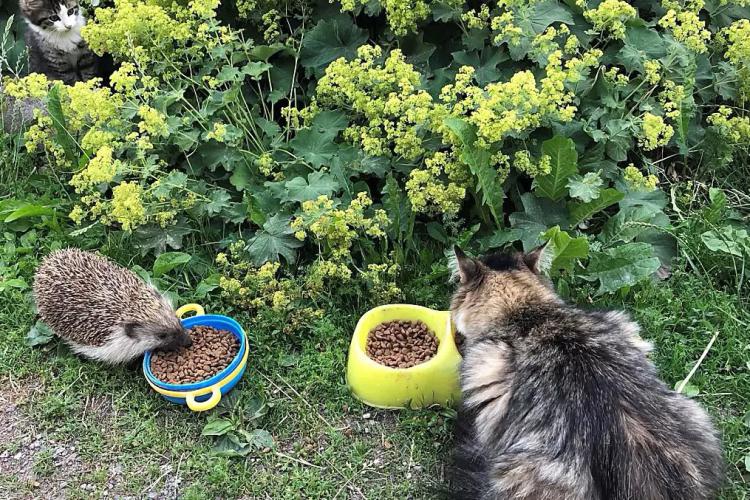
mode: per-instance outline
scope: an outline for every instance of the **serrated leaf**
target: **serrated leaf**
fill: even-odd
[[[541,236],[549,227],[558,226],[564,229],[569,227],[568,215],[565,206],[546,199],[537,198],[531,193],[525,193],[520,197],[525,211],[512,213],[509,218],[512,226],[522,232],[520,237],[525,251],[530,251],[542,242]]]
[[[577,163],[578,156],[575,148],[575,144],[571,139],[560,136],[556,136],[542,143],[542,152],[551,158],[551,170],[550,174],[542,176],[537,176],[534,181],[537,193],[554,201],[558,201],[567,194],[567,184],[570,177],[578,172]]]
[[[222,436],[235,429],[234,424],[230,420],[224,419],[219,418],[211,421],[206,424],[203,428],[201,435],[206,436]]]
[[[301,202],[315,199],[321,195],[330,195],[339,190],[341,185],[334,179],[332,175],[322,172],[313,172],[308,175],[307,181],[302,177],[297,177],[285,183],[287,193],[286,200],[289,201]]]
[[[244,457],[252,451],[252,447],[240,441],[239,436],[234,432],[228,432],[228,433],[219,437],[212,449],[212,453],[217,456],[232,458]]]
[[[607,156],[611,159],[617,162],[626,160],[628,151],[633,147],[633,125],[631,121],[622,119],[615,119],[607,121],[605,128],[608,134],[606,149]]]
[[[231,199],[231,195],[226,190],[214,188],[209,197],[210,201],[204,205],[206,214],[210,216],[218,214],[225,208],[228,206],[228,203]]]
[[[624,287],[633,285],[649,277],[660,268],[660,261],[654,254],[653,248],[648,243],[628,243],[611,249],[591,254],[590,260],[583,278],[589,281],[599,281],[600,285],[596,294],[600,295],[604,293],[616,291]]]
[[[572,223],[575,225],[587,219],[593,215],[622,200],[625,194],[613,188],[608,188],[601,191],[598,198],[588,203],[570,203],[569,207]]]
[[[295,255],[295,250],[304,244],[293,236],[293,232],[289,225],[289,219],[277,214],[266,221],[262,228],[249,242],[247,250],[255,265],[261,265],[266,262],[271,261],[276,261],[281,256],[288,262],[294,261]]]
[[[249,169],[245,164],[241,164],[236,167],[231,175],[229,180],[232,185],[240,191],[247,189],[251,185],[252,175]]]
[[[329,134],[315,130],[309,129],[304,129],[299,131],[290,143],[293,150],[312,165],[317,168],[321,167],[328,164],[336,152],[338,147],[333,141]]]
[[[250,432],[242,432],[243,436],[247,441],[249,445],[257,449],[261,450],[269,448],[273,448],[275,443],[272,435],[267,431],[263,429],[255,429]]]
[[[494,218],[498,225],[503,225],[502,212],[502,206],[505,195],[497,170],[490,165],[490,152],[473,146],[476,139],[476,126],[458,118],[450,117],[444,120],[445,125],[457,136],[462,145],[460,156],[460,160],[469,166],[470,170],[477,180],[477,193],[482,195],[482,203],[488,206]]]
[[[159,277],[178,267],[188,263],[192,259],[189,254],[181,252],[166,252],[159,255],[155,261],[152,270],[155,277]]]
[[[158,225],[152,224],[138,227],[134,233],[137,247],[141,250],[142,256],[153,250],[157,253],[164,252],[167,248],[178,249],[182,247],[182,240],[184,236],[192,232],[184,221],[179,221],[179,223],[163,228]]]
[[[159,180],[157,187],[153,189],[152,194],[154,198],[164,197],[168,197],[173,189],[181,189],[185,187],[187,183],[188,177],[185,173],[177,170],[173,170]]]
[[[480,86],[484,86],[492,82],[496,82],[501,78],[501,73],[497,66],[510,59],[505,51],[497,47],[484,47],[481,52],[471,51],[459,51],[452,54],[455,61],[461,66],[470,66],[475,68],[474,78]]]
[[[310,126],[311,129],[319,133],[324,134],[332,140],[335,138],[339,131],[346,129],[349,124],[349,120],[344,112],[336,110],[326,110],[318,113],[314,118]]]
[[[477,192],[482,194],[482,203],[488,207],[498,225],[503,225],[502,207],[505,194],[497,170],[490,165],[490,152],[472,147],[464,146],[463,150],[460,156],[461,161],[467,164],[477,180]]]
[[[571,274],[575,262],[579,259],[584,259],[588,256],[589,246],[588,242],[585,236],[573,238],[566,231],[561,231],[559,226],[555,226],[544,233],[541,237],[548,242],[544,248],[540,257],[540,269],[551,275],[557,274],[561,269]]]
[[[305,35],[300,53],[300,61],[303,66],[317,71],[321,70],[331,62],[341,57],[352,60],[356,55],[357,48],[367,42],[368,36],[366,31],[356,26],[348,16],[340,16],[332,19],[323,19],[309,31]]]
[[[589,172],[582,177],[579,175],[575,175],[569,178],[567,186],[571,197],[576,198],[587,203],[597,199],[600,195],[600,189],[603,183],[599,172]]]
[[[739,257],[742,257],[744,252],[750,253],[750,241],[747,230],[735,228],[731,226],[725,226],[715,230],[707,231],[701,234],[701,240],[708,249],[714,252],[720,252]]]
[[[27,345],[32,347],[49,343],[54,336],[54,333],[49,326],[40,320],[38,320],[31,328],[27,334],[25,340]]]

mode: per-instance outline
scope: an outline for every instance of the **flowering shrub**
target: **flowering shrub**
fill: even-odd
[[[134,239],[144,252],[178,248],[188,233],[232,250],[219,256],[221,293],[240,308],[289,311],[303,298],[357,278],[383,301],[399,297],[398,275],[414,266],[430,266],[443,258],[443,249],[456,242],[484,251],[512,244],[528,250],[547,241],[546,273],[568,280],[579,278],[598,283],[602,293],[630,285],[668,266],[675,251],[659,181],[666,172],[688,172],[696,168],[721,168],[748,152],[750,125],[745,107],[750,91],[750,30],[748,2],[670,0],[654,3],[613,0],[499,0],[488,2],[413,0],[344,0],[327,9],[313,2],[249,0],[220,6],[217,1],[118,0],[95,10],[82,35],[96,52],[110,54],[121,63],[107,85],[97,80],[65,87],[37,75],[4,80],[5,93],[14,98],[43,98],[49,107],[24,134],[28,152],[67,181],[72,201],[68,212],[77,232],[99,225]],[[302,290],[290,280],[287,265],[301,266],[306,276]]]

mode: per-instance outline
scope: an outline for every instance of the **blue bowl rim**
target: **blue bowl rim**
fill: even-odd
[[[247,347],[246,342],[246,335],[244,330],[238,322],[228,316],[212,314],[205,314],[207,315],[194,316],[181,320],[182,325],[186,328],[198,325],[202,325],[207,320],[219,320],[228,322],[236,331],[232,332],[240,339],[240,347],[237,354],[231,363],[219,373],[204,381],[188,384],[173,384],[162,381],[153,375],[150,369],[152,351],[148,351],[144,354],[143,363],[143,372],[147,379],[155,385],[161,388],[174,391],[187,392],[192,390],[206,388],[224,379],[235,370],[240,363]]]

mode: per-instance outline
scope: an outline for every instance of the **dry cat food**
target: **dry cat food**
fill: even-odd
[[[239,341],[231,332],[204,326],[197,326],[187,330],[193,341],[191,347],[181,347],[177,350],[171,351],[157,351],[153,353],[151,360],[151,370],[154,376],[162,381],[175,384],[182,384],[199,382],[214,376],[229,365],[238,353],[239,347]]]
[[[393,321],[380,324],[369,333],[366,348],[368,356],[379,363],[394,368],[408,368],[422,363],[430,359],[437,353],[438,341],[436,337],[422,321]]]

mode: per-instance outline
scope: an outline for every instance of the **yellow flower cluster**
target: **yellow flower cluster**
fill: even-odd
[[[631,163],[624,169],[624,179],[631,189],[641,191],[653,191],[658,184],[658,178],[654,175],[645,176],[642,172]]]
[[[547,155],[543,155],[538,162],[534,162],[529,151],[522,150],[515,152],[513,160],[513,167],[517,170],[524,173],[533,178],[539,176],[548,175],[551,171],[551,158]]]
[[[736,68],[739,82],[740,93],[744,101],[750,98],[750,21],[746,19],[741,19],[733,23],[722,31],[721,36],[726,42],[726,51],[724,55],[732,64]]]
[[[452,153],[437,152],[430,158],[425,159],[425,168],[412,170],[409,179],[406,183],[406,190],[413,209],[418,212],[436,215],[442,213],[448,216],[456,215],[460,209],[466,194],[466,188],[470,178],[466,166],[456,160]],[[449,182],[445,183],[440,179],[447,175]]]
[[[594,9],[587,9],[583,11],[584,17],[593,24],[594,30],[601,33],[608,33],[612,38],[619,39],[624,39],[626,28],[626,22],[636,17],[637,13],[636,9],[623,0],[604,0]]]
[[[676,84],[673,80],[665,80],[663,83],[663,91],[659,93],[658,98],[667,117],[675,121],[679,120],[683,102],[686,98],[686,92],[684,86]]]
[[[70,183],[76,190],[79,193],[101,184],[111,182],[117,174],[119,164],[119,160],[113,160],[113,151],[111,146],[103,145],[98,150],[94,158],[90,160],[85,168],[73,176]]]
[[[708,122],[716,128],[723,137],[733,144],[741,144],[745,146],[750,146],[750,117],[744,116],[733,116],[733,110],[727,106],[720,106],[718,111],[709,116]]]
[[[3,92],[7,95],[16,99],[42,99],[46,97],[50,87],[50,82],[44,74],[32,73],[22,79],[10,78],[6,78],[2,80]]]
[[[574,57],[563,63],[561,50],[556,50],[547,56],[546,76],[537,81],[533,73],[527,70],[515,73],[508,82],[489,83],[484,89],[471,88],[460,89],[465,96],[462,102],[458,102],[452,110],[454,114],[468,110],[468,120],[478,127],[478,146],[486,148],[510,136],[519,136],[553,120],[565,122],[572,119],[577,109],[572,103],[574,97],[573,93],[565,89],[566,82],[578,82],[590,68],[596,66],[602,54],[599,49],[592,49],[578,57]],[[449,95],[456,95],[455,86]]]
[[[666,124],[661,116],[646,112],[643,116],[642,121],[642,133],[639,142],[644,149],[649,151],[661,146],[665,146],[669,141],[673,135],[674,131],[671,125]]]
[[[112,193],[112,198],[110,215],[117,223],[121,224],[124,231],[130,231],[136,227],[144,223],[146,219],[146,211],[142,201],[142,187],[134,182],[123,182],[113,188]]]
[[[705,22],[700,19],[699,12],[703,7],[704,3],[703,0],[695,0],[689,1],[685,7],[681,6],[678,2],[671,0],[666,0],[663,5],[668,9],[666,13],[659,21],[659,25],[671,31],[675,39],[680,42],[684,43],[687,48],[697,53],[703,53],[707,51],[706,43],[711,40],[711,33],[706,28]]]
[[[384,264],[368,264],[367,268],[361,274],[363,279],[368,286],[370,293],[370,301],[377,304],[390,303],[397,301],[402,295],[402,290],[396,284],[395,279],[398,275],[401,267],[396,264]]]
[[[424,20],[428,17],[430,10],[425,0],[379,0],[386,13],[388,24],[395,35],[399,36],[403,36],[410,32],[415,31],[418,23]],[[361,6],[368,4],[370,0],[341,0],[341,10],[350,12]],[[446,4],[460,5],[463,0],[447,0]]]
[[[142,119],[138,124],[140,132],[152,135],[152,136],[163,137],[169,134],[165,116],[157,110],[147,105],[141,105],[138,110],[138,116]]]
[[[648,60],[643,63],[645,76],[644,77],[645,81],[652,85],[656,85],[661,79],[661,63],[657,60]]]
[[[396,154],[408,159],[414,159],[424,152],[417,127],[426,122],[432,109],[432,98],[426,91],[419,89],[420,75],[406,60],[400,50],[393,50],[382,64],[376,62],[383,54],[378,46],[363,46],[358,49],[358,57],[352,61],[341,58],[331,63],[318,83],[315,106],[350,110],[357,123],[344,130],[344,137],[351,142],[360,144],[364,151],[373,156]]]
[[[483,4],[479,10],[470,10],[464,13],[461,17],[469,29],[483,29],[490,24],[490,13],[488,4]]]
[[[226,124],[219,122],[215,122],[212,129],[206,135],[206,139],[212,139],[218,142],[224,142],[226,135],[227,131]]]
[[[493,41],[496,45],[500,45],[504,42],[508,42],[512,46],[519,44],[523,33],[522,28],[514,24],[514,14],[510,11],[506,11],[492,18],[489,25],[495,34]]]
[[[242,251],[245,242],[240,241],[230,246],[230,258],[224,253],[219,253],[216,257],[216,262],[223,274],[218,281],[222,297],[239,306],[252,311],[268,308],[278,312],[286,310],[293,302],[301,297],[301,291],[294,281],[288,278],[278,278],[280,262],[268,262],[258,267],[250,265],[247,261],[242,260]]]
[[[95,21],[87,24],[82,30],[82,35],[93,51],[99,54],[108,53],[125,60],[134,60],[143,63],[159,56],[160,51],[171,52],[174,44],[182,45],[194,35],[195,29],[190,23],[180,22],[177,18],[176,12],[156,2],[133,0],[115,0],[114,7],[97,8],[95,12]],[[173,7],[179,8],[176,2]]]
[[[372,217],[367,217],[364,212],[372,205],[372,201],[366,193],[360,192],[350,203],[349,207],[345,209],[336,208],[333,200],[324,195],[319,196],[316,200],[305,201],[302,205],[302,214],[293,220],[291,226],[297,238],[303,240],[309,233],[321,244],[334,261],[341,261],[350,259],[350,251],[353,241],[358,237],[358,233],[362,233],[371,238],[385,238],[385,229],[390,222],[384,210],[379,209],[375,211]]]

